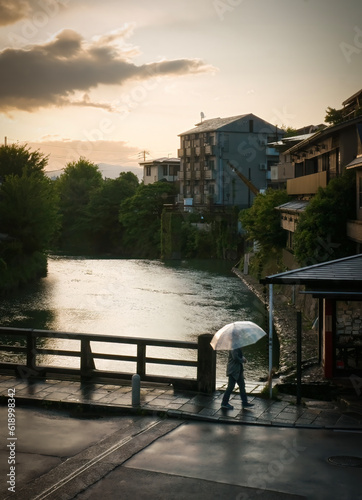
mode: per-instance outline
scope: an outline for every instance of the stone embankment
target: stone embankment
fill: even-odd
[[[287,376],[293,379],[295,375],[296,367],[296,343],[297,321],[297,311],[302,311],[302,352],[303,380],[310,382],[320,382],[323,378],[322,371],[318,363],[318,330],[311,327],[318,314],[317,301],[309,297],[299,295],[297,290],[291,290],[290,286],[279,287],[274,287],[273,302],[273,306],[274,328],[279,340],[280,348],[280,358],[279,367],[276,374],[283,379]],[[253,276],[245,274],[234,267],[233,271],[260,300],[269,310],[269,293],[267,288],[256,280]]]

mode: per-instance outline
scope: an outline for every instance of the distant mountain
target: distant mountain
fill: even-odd
[[[132,172],[138,177],[140,181],[143,179],[143,167],[123,167],[123,166],[100,163],[98,166],[104,178],[108,178],[113,179],[117,178],[121,172]],[[63,168],[58,170],[53,170],[44,172],[52,179],[59,177],[63,172]]]

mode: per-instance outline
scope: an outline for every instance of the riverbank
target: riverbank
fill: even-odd
[[[274,328],[279,340],[280,348],[280,355],[279,368],[275,371],[275,376],[279,376],[282,381],[294,381],[296,373],[296,340],[297,318],[297,311],[302,309],[302,330],[303,334],[302,347],[302,361],[303,373],[302,371],[303,382],[307,382],[314,383],[323,381],[323,372],[321,367],[318,363],[318,331],[312,328],[313,323],[312,316],[315,312],[313,305],[308,304],[308,311],[304,311],[296,300],[296,305],[291,304],[291,295],[290,286],[287,291],[284,287],[280,287],[274,290],[273,299]],[[233,271],[269,310],[269,296],[268,291],[264,285],[260,284],[258,280],[251,275],[245,274],[237,268],[233,268]],[[289,297],[285,294],[289,292]]]

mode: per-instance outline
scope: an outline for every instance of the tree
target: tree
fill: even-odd
[[[7,175],[16,175],[21,176],[24,172],[28,175],[35,173],[43,175],[45,167],[48,161],[48,157],[43,155],[40,151],[32,151],[26,146],[28,145],[21,146],[17,144],[5,146],[0,146],[0,181],[4,181]]]
[[[80,158],[77,162],[68,163],[62,175],[57,179],[56,183],[60,199],[60,212],[62,216],[62,228],[60,242],[60,246],[65,249],[71,250],[88,251],[91,244],[91,222],[89,218],[89,204],[95,192],[101,189],[103,181],[101,173],[97,165],[89,161],[84,158]]]
[[[354,252],[354,244],[347,238],[346,233],[347,220],[355,217],[355,174],[347,170],[343,175],[330,181],[326,188],[319,190],[300,217],[294,236],[294,252],[297,259],[302,265],[309,265],[321,262],[344,257],[350,255]]]
[[[297,129],[294,128],[289,126],[290,127],[282,127],[285,132],[284,138],[289,137],[295,136],[298,135]]]
[[[326,111],[325,122],[334,125],[341,123],[345,120],[345,118],[343,114],[343,110],[338,110],[334,108],[328,107]]]
[[[134,195],[139,184],[139,181],[136,175],[130,172],[124,172],[116,179],[106,179],[100,188],[94,192],[90,200],[87,211],[89,220],[91,223],[92,238],[94,247],[97,252],[118,253],[121,251],[120,243],[121,243],[122,228],[119,219],[119,212],[121,202]]]
[[[159,182],[151,184],[145,185],[140,185],[135,195],[121,203],[119,216],[119,220],[123,228],[122,243],[122,248],[126,255],[132,255],[132,257],[157,258],[160,256],[160,243],[161,215],[164,208],[164,204],[172,203],[176,194],[176,189],[174,185],[166,182]]]
[[[14,175],[8,175],[5,182],[0,186],[0,232],[8,234],[13,238],[20,242],[22,250],[25,254],[30,254],[37,251],[42,252],[48,250],[53,237],[59,227],[58,200],[51,180],[45,176],[41,177],[35,172],[30,175],[24,174],[22,176]]]
[[[4,289],[16,286],[20,283],[24,283],[46,273],[46,253],[59,226],[58,201],[52,181],[45,175],[44,170],[48,160],[38,151],[32,152],[25,146],[12,145],[0,147],[0,232],[6,235],[2,240],[0,248],[0,287]]]
[[[281,248],[285,245],[286,237],[286,232],[281,228],[280,221],[280,214],[274,207],[286,203],[289,199],[286,191],[269,189],[263,194],[258,194],[254,200],[253,206],[240,212],[239,218],[246,233],[248,239],[255,240],[259,243],[261,250],[266,253],[273,248]]]

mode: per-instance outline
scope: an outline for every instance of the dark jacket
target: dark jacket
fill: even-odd
[[[239,380],[240,375],[243,371],[243,355],[242,350],[243,349],[239,348],[234,350],[229,351],[229,354],[227,366],[227,373],[226,371],[227,376],[232,376],[235,380]]]

